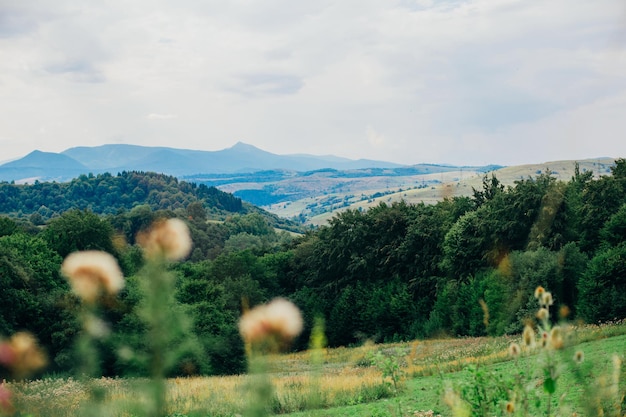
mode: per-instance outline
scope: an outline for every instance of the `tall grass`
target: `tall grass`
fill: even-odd
[[[270,355],[268,359],[268,373],[274,389],[271,411],[275,413],[289,413],[308,409],[308,397],[317,383],[321,391],[319,408],[330,409],[336,407],[363,404],[392,396],[392,389],[383,381],[381,372],[368,358],[374,353],[401,352],[397,357],[411,379],[437,374],[445,381],[456,372],[462,380],[467,381],[467,377],[458,372],[466,369],[468,364],[487,366],[507,362],[503,372],[512,374],[526,363],[521,361],[517,363],[506,353],[515,336],[477,338],[442,339],[390,344],[372,344],[351,348],[323,349],[321,368],[317,375],[310,351],[294,353]],[[171,416],[233,416],[241,413],[246,405],[245,389],[249,375],[237,376],[172,378],[167,380],[166,413]],[[49,378],[41,380],[5,383],[13,393],[16,407],[25,415],[57,417],[74,417],[80,405],[88,396],[86,384],[72,378]],[[106,389],[106,403],[121,416],[132,416],[127,405],[138,400],[131,389],[141,379],[99,378],[92,382]],[[586,343],[626,334],[626,322],[576,327],[577,341],[584,348]],[[536,356],[530,355],[522,360],[531,364],[536,360]],[[409,392],[403,394],[403,399],[420,393]],[[593,351],[586,355],[594,358]],[[571,395],[581,395],[576,390]],[[569,379],[573,387],[576,381]],[[329,410],[325,415],[333,415]]]

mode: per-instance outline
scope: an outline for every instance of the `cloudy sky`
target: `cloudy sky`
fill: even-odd
[[[309,1],[287,0],[101,0],[0,0],[0,161],[23,156],[33,150],[59,152],[71,147],[119,143],[219,151],[241,141],[278,154],[304,153],[384,160],[408,164],[424,162],[478,165],[493,163],[508,165],[603,156],[626,157],[626,0],[323,0]]]

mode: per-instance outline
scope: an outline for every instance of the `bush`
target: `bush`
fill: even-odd
[[[616,247],[602,250],[592,259],[586,272],[581,278],[578,285],[579,297],[577,309],[580,317],[588,322],[606,321],[623,318],[626,307],[626,242]]]

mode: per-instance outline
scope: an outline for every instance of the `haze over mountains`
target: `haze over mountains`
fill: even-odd
[[[92,147],[76,147],[57,153],[34,151],[20,159],[0,165],[0,181],[66,181],[81,174],[109,172],[113,174],[124,171],[150,171],[177,176],[184,176],[205,173],[215,174],[256,172],[266,170],[280,170],[309,171],[329,168],[340,170],[371,168],[397,168],[403,165],[388,162],[362,159],[354,160],[332,156],[318,156],[302,154],[292,155],[279,155],[267,152],[248,144],[238,142],[235,146],[219,151],[203,151],[171,148],[167,147],[149,147],[133,145],[115,144]]]
[[[93,147],[74,147],[59,153],[34,151],[20,159],[0,165],[0,181],[13,181],[18,184],[55,181],[66,182],[85,174],[117,173],[133,171],[155,172],[173,176],[183,181],[215,187],[284,218],[297,218],[301,223],[323,224],[337,211],[349,208],[365,209],[383,202],[397,201],[434,203],[446,197],[471,195],[473,188],[480,189],[482,176],[491,171],[504,186],[514,185],[515,181],[549,171],[555,178],[566,181],[570,179],[578,163],[583,172],[592,171],[595,177],[610,174],[610,167],[615,163],[613,158],[556,161],[509,167],[495,165],[479,166],[460,166],[429,164],[404,165],[376,160],[353,160],[334,156],[294,155],[277,155],[240,142],[229,148],[218,151],[202,151],[164,147],[151,147],[118,144]]]

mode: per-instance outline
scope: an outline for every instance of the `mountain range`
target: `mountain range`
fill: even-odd
[[[199,174],[249,173],[267,170],[287,170],[303,172],[324,169],[346,170],[370,168],[397,168],[403,165],[389,162],[363,159],[355,160],[333,156],[319,156],[304,154],[282,155],[274,154],[245,143],[239,142],[232,147],[217,151],[206,151],[119,144],[112,144],[93,147],[72,147],[60,153],[43,152],[36,150],[19,159],[0,165],[0,181],[31,182],[36,181],[67,181],[81,174],[109,172],[113,174],[125,171],[148,171],[177,176],[187,176]]]

